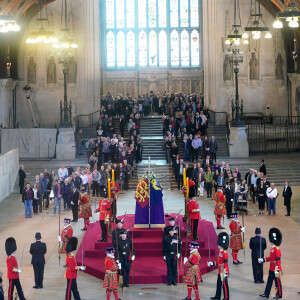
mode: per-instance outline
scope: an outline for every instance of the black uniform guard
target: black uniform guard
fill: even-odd
[[[47,250],[46,244],[40,241],[41,239],[41,235],[38,231],[35,235],[36,242],[31,244],[30,250],[30,254],[32,255],[31,265],[32,263],[34,271],[35,279],[35,286],[32,288],[40,289],[38,288],[43,288],[43,280],[45,261],[45,257],[44,255],[46,254]]]
[[[264,258],[264,251],[266,248],[266,239],[262,237],[261,236],[261,230],[258,226],[255,230],[255,232],[256,236],[251,238],[250,241],[249,246],[252,251],[251,255],[252,259],[252,265],[253,271],[254,283],[264,283],[263,278],[263,265],[259,263],[258,262],[258,258]]]
[[[232,211],[232,207],[234,196],[233,190],[231,188],[231,184],[229,181],[225,190],[226,204],[225,202],[226,207],[227,217],[228,219],[231,218]]]
[[[73,187],[73,191],[72,195],[71,204],[73,217],[72,222],[78,222],[78,206],[79,196],[79,192],[75,185]]]
[[[123,283],[122,287],[127,286],[125,287],[129,287],[130,265],[131,267],[132,262],[135,258],[135,250],[131,240],[127,238],[128,233],[124,228],[121,234],[121,238],[118,242],[118,247],[119,261],[121,264],[121,274],[123,277]]]
[[[112,244],[114,248],[118,250],[118,243],[120,239],[121,241],[121,234],[125,229],[122,228],[124,221],[122,220],[118,220],[117,218],[116,222],[117,226],[112,232]],[[130,236],[128,232],[127,233],[127,238],[130,239]],[[117,252],[117,259],[119,258]]]
[[[175,225],[176,218],[172,217],[170,218],[169,219],[169,225],[164,228],[163,233],[163,239],[168,236],[169,236],[169,232],[172,228],[174,230],[175,234],[178,234],[179,232],[179,236],[180,238],[180,234],[178,226]]]
[[[181,238],[177,236],[177,235],[173,229],[174,228],[169,228],[169,230],[168,235],[164,237],[163,242],[163,253],[164,261],[165,259],[167,265],[167,269],[168,285],[172,285],[170,284],[176,285],[177,279],[177,265],[182,249],[182,245]]]

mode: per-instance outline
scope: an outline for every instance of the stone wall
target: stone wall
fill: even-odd
[[[0,155],[0,201],[1,201],[10,194],[13,190],[19,168],[19,156],[18,149],[15,149],[8,152],[3,155]]]

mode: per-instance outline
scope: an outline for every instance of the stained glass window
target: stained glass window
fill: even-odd
[[[193,30],[191,34],[191,65],[194,66],[199,66],[200,61],[199,50],[199,33],[197,30]]]
[[[178,32],[177,30],[173,30],[171,33],[171,66],[179,66],[179,43]]]
[[[125,37],[123,32],[121,31],[119,31],[117,35],[117,66],[120,67],[125,67]]]
[[[201,62],[200,57],[200,52],[201,30],[199,29],[200,23],[200,0],[101,0],[101,10],[106,26],[104,30],[104,37],[103,42],[105,51],[106,68],[125,68],[148,67],[199,67]]]
[[[162,30],[159,34],[159,66],[167,66],[168,62],[168,42],[166,31]]]
[[[141,31],[139,34],[139,66],[147,66],[147,36],[145,31]]]
[[[126,27],[129,28],[134,28],[135,24],[135,11],[134,6],[135,0],[126,0]]]
[[[178,19],[178,0],[170,0],[170,26],[173,27],[178,27],[179,20]]]
[[[114,28],[114,0],[106,0],[106,27],[109,28]]]
[[[112,31],[109,31],[107,34],[107,43],[106,41],[107,47],[107,66],[110,67],[115,67],[115,39],[114,35]]]
[[[116,15],[117,23],[117,28],[124,28],[125,24],[125,20],[124,7],[124,0],[116,0],[117,16]]]
[[[181,0],[180,3],[180,26],[183,27],[188,27],[189,25],[189,0]]]
[[[139,0],[138,2],[137,0],[138,8],[138,27],[141,28],[145,28],[147,24],[147,9],[146,0]]]
[[[127,66],[130,67],[134,67],[135,65],[135,36],[133,32],[134,31],[129,31],[127,35]]]
[[[152,30],[149,35],[149,66],[157,66],[157,39],[156,32]]]
[[[159,21],[159,27],[166,27],[167,25],[167,18],[166,14],[167,14],[166,4],[166,0],[158,0],[158,5]]]

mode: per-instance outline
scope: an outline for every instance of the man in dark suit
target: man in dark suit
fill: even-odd
[[[26,178],[26,174],[24,170],[24,165],[20,165],[19,174],[19,180],[20,194],[22,194],[24,189],[24,183]]]
[[[76,186],[74,185],[72,189],[71,200],[71,205],[73,217],[72,222],[78,222],[78,206],[79,196],[79,192]]]
[[[41,235],[38,231],[35,235],[36,242],[31,244],[30,251],[31,256],[32,254],[32,259],[31,263],[33,266],[35,277],[35,286],[32,288],[38,289],[43,288],[43,278],[45,261],[45,257],[44,255],[46,254],[47,250],[46,244],[41,242]]]
[[[177,176],[178,190],[180,190],[180,189],[183,184],[183,171],[185,167],[184,162],[183,164],[183,159],[180,159],[180,161],[178,165],[177,163],[177,168],[176,172]]]
[[[225,202],[226,208],[227,216],[228,220],[231,216],[232,212],[232,207],[234,196],[233,190],[231,188],[231,182],[228,181],[227,184],[225,191],[226,203]]]
[[[287,214],[284,216],[290,216],[291,200],[292,195],[292,191],[291,187],[290,187],[288,182],[286,180],[285,185],[283,190],[284,204],[285,205],[287,210]]]
[[[266,166],[263,159],[261,159],[260,163],[260,167],[259,172],[262,172],[265,176],[267,174],[266,171]]]
[[[266,248],[266,239],[262,237],[261,236],[261,230],[258,226],[255,230],[255,234],[256,236],[251,238],[250,241],[249,246],[252,251],[251,255],[252,259],[252,265],[253,271],[254,283],[264,283],[263,278],[263,265],[257,262],[259,258],[264,258],[264,251]]]

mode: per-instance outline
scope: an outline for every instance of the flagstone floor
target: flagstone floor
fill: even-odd
[[[23,206],[19,194],[12,194],[0,203],[0,270],[4,272],[3,281],[6,296],[7,295],[8,283],[6,276],[6,267],[5,262],[6,256],[4,247],[5,239],[10,236],[15,237],[18,245],[17,258],[22,265],[21,282],[27,300],[45,299],[43,300],[64,299],[65,295],[66,281],[64,277],[64,260],[63,255],[59,266],[57,250],[58,245],[57,238],[59,232],[58,227],[59,219],[51,212],[41,214],[30,219],[25,219]],[[276,226],[281,229],[283,236],[283,242],[281,247],[282,255],[283,276],[282,278],[284,299],[298,300],[300,296],[296,293],[300,290],[300,260],[299,251],[300,229],[300,187],[293,187],[293,194],[292,218],[285,217],[285,210],[281,195],[277,202],[277,216],[257,216],[257,206],[250,206],[249,215],[245,217],[245,226],[246,230],[245,237],[247,246],[256,226],[262,227],[262,234],[267,237],[269,228]],[[230,256],[230,277],[229,282],[231,299],[260,299],[258,295],[264,291],[265,285],[257,285],[253,283],[250,251],[246,247],[245,256],[245,262],[242,251],[239,255],[240,260],[244,261],[243,265],[234,266]],[[182,284],[175,287],[169,287],[165,285],[133,285],[123,290],[119,289],[119,295],[122,300],[134,300],[138,299],[151,300],[182,299],[186,297],[186,287]],[[43,241],[47,243],[48,251],[46,257],[45,277],[43,290],[36,290],[32,288],[34,284],[33,273],[29,251],[30,243],[34,241],[34,235],[38,230],[42,233]],[[102,281],[80,272],[78,280],[79,291],[82,299],[88,300],[105,299],[105,291],[102,287]],[[164,207],[166,213],[177,212],[185,206],[181,192],[164,190]],[[203,276],[203,282],[200,287],[200,299],[207,299],[214,296],[217,272],[215,271]],[[134,190],[121,194],[118,200],[118,215],[135,212]],[[201,217],[214,222],[213,207],[214,202],[205,198],[199,198]],[[82,235],[83,220],[74,225],[74,235],[81,239]],[[63,217],[71,217],[71,212],[63,212],[61,216],[61,225]],[[264,266],[266,282],[267,277],[268,263]],[[228,220],[225,219],[225,228],[228,233]],[[22,251],[24,247],[24,255],[22,261]],[[98,213],[93,217],[98,220]],[[268,242],[268,252],[271,247]],[[280,196],[283,188],[279,189]],[[272,293],[274,296],[274,287]]]

